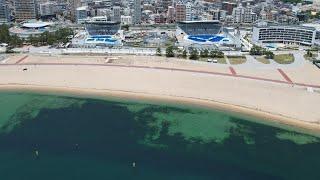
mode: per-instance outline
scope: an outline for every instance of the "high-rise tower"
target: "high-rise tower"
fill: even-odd
[[[134,7],[133,22],[135,24],[140,24],[141,22],[141,0],[134,0]]]
[[[7,23],[9,20],[9,15],[10,17],[9,13],[9,9],[7,5],[5,0],[0,0],[0,24]]]
[[[32,19],[36,19],[37,14],[37,10],[35,0],[16,0],[14,1],[15,15],[15,19],[18,23],[19,22]]]

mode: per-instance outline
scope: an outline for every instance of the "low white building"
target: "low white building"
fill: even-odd
[[[121,24],[126,25],[131,25],[132,23],[132,16],[121,16]]]
[[[31,36],[36,37],[34,36],[39,36],[45,32],[55,32],[57,29],[54,23],[46,22],[39,21],[31,20],[25,23],[17,25],[19,26],[14,26],[9,29],[10,36],[11,35],[16,35],[21,38],[28,38]]]

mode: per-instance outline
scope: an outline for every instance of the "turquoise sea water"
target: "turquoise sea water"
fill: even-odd
[[[0,179],[9,180],[72,180],[104,179],[117,180],[126,179],[139,180],[174,180],[251,179],[309,179],[320,180],[320,154],[320,141],[318,137],[287,129],[261,124],[245,118],[211,110],[201,109],[196,107],[136,102],[130,102],[111,100],[102,100],[31,94],[2,92],[0,98]]]

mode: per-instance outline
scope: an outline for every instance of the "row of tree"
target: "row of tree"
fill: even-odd
[[[207,57],[216,58],[220,58],[224,57],[224,53],[222,51],[214,50],[209,51],[208,49],[202,50],[200,52],[196,49],[195,48],[191,48],[189,51],[189,59],[196,60],[197,60],[200,58],[209,58]],[[186,49],[182,50],[177,48],[173,46],[168,46],[165,51],[166,51],[165,53],[166,57],[177,57],[188,58],[188,53]],[[161,56],[162,54],[161,49],[159,46],[156,51],[157,56]]]
[[[287,3],[295,4],[300,3],[302,3],[303,0],[282,0],[282,2]]]
[[[17,35],[13,35],[11,36],[9,32],[9,26],[5,24],[1,25],[0,26],[0,43],[5,43],[11,46],[18,47],[16,46],[21,46],[23,43],[23,39],[19,38]]]
[[[266,49],[256,45],[253,45],[253,46],[250,51],[250,55],[259,55],[257,56],[265,55],[267,59],[273,59],[274,57],[274,53],[268,50],[266,50]]]
[[[9,26],[4,24],[5,25],[0,25],[0,42],[3,43],[7,43],[10,47],[14,48],[15,47],[20,47],[25,43],[29,43],[36,46],[45,45],[51,45],[62,42],[63,43],[67,43],[69,40],[69,36],[74,34],[72,29],[68,28],[61,28],[54,32],[47,32],[47,31],[43,33],[39,36],[30,36],[29,38],[25,39],[21,38],[16,35],[10,35],[9,30]]]
[[[70,41],[69,36],[72,36],[73,34],[73,30],[69,28],[61,28],[54,32],[49,32],[47,31],[43,33],[39,36],[32,36],[28,38],[28,42],[32,44],[33,45],[38,46],[51,45],[59,43],[66,43]]]

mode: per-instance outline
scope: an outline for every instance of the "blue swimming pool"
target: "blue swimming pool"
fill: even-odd
[[[189,35],[191,36],[186,37],[190,40],[198,42],[218,42],[224,39],[225,37],[218,35]]]
[[[111,44],[115,44],[120,40],[115,39],[111,36],[91,36],[87,38],[86,41],[88,43],[102,43]]]
[[[106,35],[102,35],[100,36],[91,36],[91,38],[96,38],[94,39],[99,38],[113,38],[110,36]]]
[[[116,42],[118,40],[114,39],[105,39],[105,42]]]

